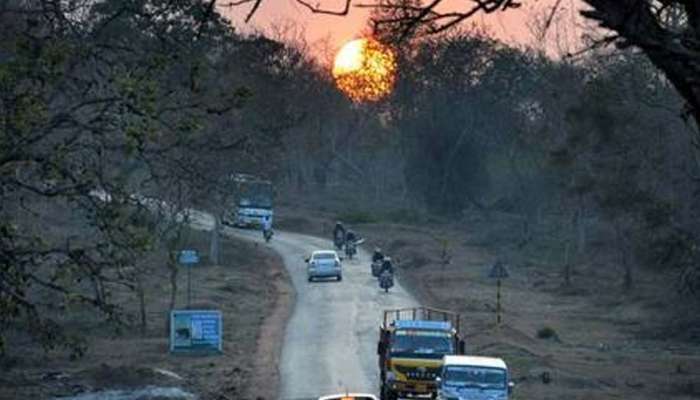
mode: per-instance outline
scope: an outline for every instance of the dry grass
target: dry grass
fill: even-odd
[[[88,310],[75,310],[62,318],[72,322],[86,337],[90,349],[82,359],[71,361],[67,353],[59,352],[44,353],[38,348],[20,338],[14,341],[4,365],[0,365],[0,399],[40,399],[70,394],[95,388],[133,388],[151,384],[163,384],[179,386],[198,394],[204,399],[255,398],[245,389],[254,374],[266,373],[274,378],[275,365],[262,366],[269,371],[261,371],[256,362],[263,323],[276,307],[282,309],[282,313],[291,306],[287,295],[287,304],[278,303],[280,289],[288,279],[280,259],[269,250],[236,240],[222,239],[222,265],[212,265],[206,261],[208,234],[192,231],[187,247],[198,249],[205,261],[192,271],[193,307],[221,309],[223,316],[224,351],[222,355],[202,357],[169,355],[166,325],[168,312],[169,288],[166,268],[156,268],[147,281],[148,317],[148,331],[142,335],[137,326],[124,327],[120,333],[102,323]],[[186,272],[183,268],[179,275],[178,307],[184,307],[186,302]],[[136,298],[122,294],[119,299],[127,309],[135,310]],[[181,375],[182,381],[153,372],[156,367]],[[165,265],[164,253],[153,257],[153,262]],[[280,318],[272,329],[282,330],[286,319]],[[273,378],[268,385],[274,389],[276,383]],[[279,350],[268,345],[266,351]]]
[[[405,225],[386,223],[356,225],[351,227],[367,238],[367,249],[378,245],[403,264],[397,277],[423,304],[456,310],[463,315],[468,347],[472,353],[502,357],[509,364],[516,384],[516,399],[697,399],[700,386],[700,342],[683,340],[669,325],[684,302],[672,290],[674,276],[640,269],[635,271],[635,287],[630,293],[621,290],[622,271],[615,263],[616,258],[599,247],[592,262],[576,265],[571,287],[563,287],[562,268],[557,265],[550,246],[528,248],[525,255],[509,266],[511,276],[503,282],[504,323],[500,326],[495,325],[496,284],[487,274],[495,259],[505,252],[513,259],[512,244],[498,233],[509,229],[502,221],[493,220],[458,225]],[[310,214],[303,210],[288,208],[280,219],[286,228],[330,237],[329,225],[335,220],[332,212]],[[445,268],[440,263],[441,241],[449,238],[451,261]],[[538,330],[546,326],[556,331],[556,339],[544,340],[538,338]]]

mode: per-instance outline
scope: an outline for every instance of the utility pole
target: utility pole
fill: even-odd
[[[183,265],[187,268],[187,308],[189,309],[191,306],[191,270],[193,266],[199,262],[199,256],[196,250],[181,250],[179,256],[179,263]]]

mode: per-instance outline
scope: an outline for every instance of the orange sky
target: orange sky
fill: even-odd
[[[348,16],[342,17],[313,14],[293,0],[264,0],[250,23],[244,24],[242,20],[250,7],[246,5],[222,11],[242,30],[257,29],[269,32],[273,27],[286,24],[290,21],[303,30],[303,35],[307,42],[321,48],[325,40],[330,52],[335,52],[344,43],[359,36],[365,27],[369,12],[367,9],[352,8]],[[523,5],[520,9],[486,15],[480,14],[468,22],[480,25],[487,28],[489,32],[500,39],[513,44],[529,45],[536,42],[527,24],[536,13],[548,10],[557,0],[523,0]],[[550,52],[558,53],[575,50],[576,38],[581,37],[582,21],[577,15],[577,10],[583,7],[581,0],[563,0],[557,21],[550,30],[546,46]],[[320,3],[324,8],[342,9],[345,0],[310,0],[311,4]],[[469,6],[473,3],[469,0],[445,0],[445,7],[455,9],[461,5]],[[372,0],[354,0],[355,4],[364,3],[371,3]],[[557,40],[557,31],[561,39]],[[317,49],[316,53],[323,52]]]

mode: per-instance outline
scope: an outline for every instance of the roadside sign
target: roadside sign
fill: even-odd
[[[509,273],[505,266],[501,261],[497,261],[492,267],[489,273],[489,278],[494,278],[501,279],[509,277]]]
[[[181,250],[179,254],[179,263],[187,265],[197,264],[199,261],[199,256],[196,250]]]
[[[509,277],[509,273],[506,267],[501,261],[497,261],[492,267],[489,273],[489,278],[497,278],[497,298],[496,303],[497,324],[500,325],[502,321],[501,290],[501,280]]]
[[[170,329],[170,351],[174,353],[218,353],[222,352],[222,316],[220,310],[171,310]]]

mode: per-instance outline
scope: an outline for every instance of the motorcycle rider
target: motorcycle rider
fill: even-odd
[[[390,273],[392,276],[394,273],[394,269],[391,258],[389,257],[384,257],[380,271],[380,275],[386,272]]]
[[[372,261],[373,263],[384,259],[384,256],[379,247],[375,247],[374,252],[372,256]]]
[[[394,269],[390,257],[385,257],[382,263],[381,269],[379,275],[379,286],[387,292],[388,292],[389,288],[393,287],[394,283],[394,277],[393,279]]]
[[[263,236],[266,240],[268,235],[272,236],[271,235],[272,231],[272,221],[270,216],[264,216],[261,224]]]
[[[344,240],[346,236],[346,230],[341,221],[336,221],[336,223],[333,232],[333,238],[337,243],[337,238],[342,238],[340,239]]]
[[[357,239],[355,232],[351,230],[348,230],[345,236],[345,239],[346,243],[355,242]]]

